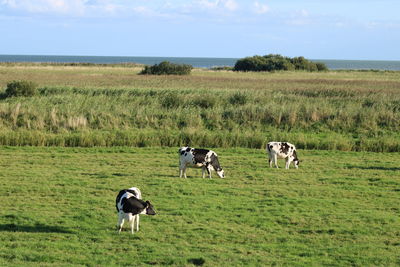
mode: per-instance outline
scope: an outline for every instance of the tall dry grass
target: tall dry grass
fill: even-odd
[[[236,146],[262,148],[268,140],[287,140],[297,144],[300,148],[383,151],[400,151],[400,90],[400,72],[363,72],[293,73],[240,73],[197,70],[190,76],[141,76],[129,68],[52,66],[30,67],[0,67],[1,82],[10,78],[11,72],[15,71],[13,79],[25,79],[29,78],[40,85],[39,94],[34,97],[7,98],[0,101],[0,144],[7,145],[109,146],[119,145],[140,146],[176,146],[185,144],[220,147]]]

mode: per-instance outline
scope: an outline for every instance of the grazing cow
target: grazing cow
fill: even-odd
[[[133,188],[125,189],[121,190],[117,196],[116,201],[116,207],[118,214],[118,222],[117,226],[118,228],[118,232],[120,233],[125,220],[129,222],[131,226],[131,231],[133,235],[134,232],[134,225],[136,221],[136,231],[139,231],[139,214],[155,215],[156,213],[152,205],[149,201],[143,201],[141,198],[141,193],[139,189],[135,187],[131,187]]]
[[[286,159],[286,163],[285,168],[288,169],[291,162],[293,161],[295,168],[297,169],[299,165],[299,160],[297,157],[296,149],[294,145],[290,143],[286,142],[269,142],[266,147],[267,152],[269,155],[269,164],[271,168],[272,166],[272,162],[276,168],[278,168],[277,159],[279,158]]]
[[[179,159],[180,177],[181,179],[182,175],[187,179],[186,172],[186,167],[193,167],[202,168],[202,177],[205,178],[205,171],[207,170],[210,179],[211,177],[211,170],[215,170],[220,178],[224,178],[224,172],[219,163],[218,157],[216,153],[211,150],[194,148],[186,147],[181,147],[179,150],[179,154],[180,160]]]

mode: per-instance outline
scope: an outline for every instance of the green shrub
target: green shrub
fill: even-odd
[[[327,65],[321,62],[317,62],[315,63],[318,71],[325,71],[329,70],[327,66],[325,66]]]
[[[36,94],[37,85],[30,81],[26,81],[23,80],[19,81],[13,81],[8,83],[7,86],[5,93],[7,97],[18,96],[32,96]]]
[[[263,70],[266,71],[272,71],[289,70],[293,70],[296,68],[295,67],[291,62],[290,58],[281,56],[282,55],[269,54],[271,55],[268,55],[264,56],[266,62]]]
[[[316,64],[308,60],[303,57],[295,57],[290,60],[293,65],[294,65],[296,70],[317,71],[318,70]]]
[[[183,64],[177,64],[171,63],[167,61],[163,61],[162,63],[156,64],[152,66],[145,66],[145,68],[139,73],[141,74],[162,75],[186,75],[190,74],[190,73],[193,68],[191,65]]]
[[[265,67],[266,63],[266,59],[264,57],[260,56],[254,56],[252,57],[248,57],[241,59],[238,60],[235,65],[233,69],[235,71],[266,71]]]
[[[303,57],[298,57],[290,58],[275,54],[268,54],[270,55],[261,56],[255,55],[257,56],[243,58],[238,60],[235,65],[233,69],[235,71],[270,71],[295,70],[318,71],[324,71],[328,70],[325,64],[321,63],[315,63],[308,60]]]

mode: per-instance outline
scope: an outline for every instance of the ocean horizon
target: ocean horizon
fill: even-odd
[[[226,66],[233,67],[239,58],[223,58],[201,57],[156,57],[134,56],[77,56],[55,55],[0,55],[0,62],[39,62],[62,63],[85,63],[104,64],[135,63],[149,65],[157,64],[163,61],[169,61],[173,63],[188,64],[198,68],[208,68]],[[312,61],[325,63],[329,69],[336,70],[342,69],[367,70],[391,70],[400,71],[400,61],[396,60],[352,60],[318,59],[309,59]]]

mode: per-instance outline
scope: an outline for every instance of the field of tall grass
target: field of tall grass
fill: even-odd
[[[388,152],[400,151],[400,72],[352,71],[334,71],[319,73],[298,72],[248,73],[195,69],[190,76],[150,76],[136,75],[142,69],[137,66],[77,66],[44,64],[26,65],[22,64],[10,65],[0,65],[0,86],[5,89],[7,82],[14,80],[28,80],[39,84],[38,93],[32,97],[13,97],[0,99],[0,145],[71,146],[175,146],[185,145],[213,147],[237,147],[262,148],[269,140],[286,140],[296,144],[301,149],[323,149]]]

